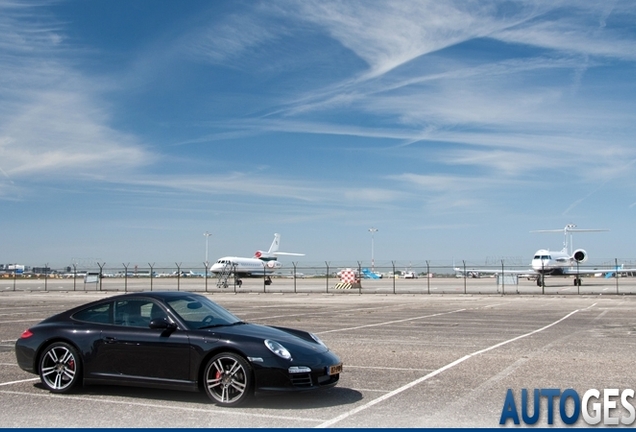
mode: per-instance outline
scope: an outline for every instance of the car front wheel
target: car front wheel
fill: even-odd
[[[68,344],[63,342],[58,342],[52,344],[45,349],[41,358],[39,368],[41,381],[49,391],[56,393],[65,393],[70,391],[78,382],[81,376],[79,356],[75,348]]]
[[[207,395],[217,404],[223,406],[237,406],[243,403],[250,397],[252,389],[252,373],[251,368],[247,361],[242,357],[233,353],[222,353],[213,357],[207,364],[204,374],[204,385]]]

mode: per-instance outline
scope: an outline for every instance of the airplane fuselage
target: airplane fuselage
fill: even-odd
[[[532,269],[539,274],[550,275],[563,275],[572,274],[572,270],[576,267],[576,264],[585,261],[587,257],[587,253],[584,250],[580,249],[576,251],[571,255],[564,250],[560,251],[552,251],[545,249],[540,249],[535,254],[532,260],[531,265]]]
[[[263,276],[272,274],[281,267],[281,263],[274,259],[267,259],[267,260],[256,258],[237,257],[233,256],[219,258],[210,268],[211,273],[220,273],[229,269],[236,274],[239,274],[251,276]]]

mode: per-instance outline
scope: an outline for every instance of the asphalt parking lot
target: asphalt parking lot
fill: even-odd
[[[0,427],[417,427],[498,427],[507,390],[554,388],[563,390],[572,388],[582,395],[587,389],[633,388],[636,376],[633,366],[636,328],[636,297],[629,295],[538,295],[516,296],[457,294],[431,295],[406,294],[344,295],[329,293],[236,293],[213,291],[209,296],[244,320],[257,323],[301,328],[316,333],[344,360],[344,371],[337,387],[318,392],[257,398],[240,408],[222,409],[212,404],[203,394],[104,386],[84,387],[70,395],[54,395],[41,388],[38,378],[17,368],[12,344],[25,328],[55,313],[114,292],[51,291],[45,292],[5,291],[0,293],[0,406]],[[546,406],[537,425],[547,426]],[[610,415],[621,416],[622,411],[616,408]],[[556,414],[554,425],[564,425]]]

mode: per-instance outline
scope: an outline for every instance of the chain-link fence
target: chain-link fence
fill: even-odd
[[[0,291],[95,291],[114,292],[175,290],[180,291],[215,292],[365,294],[547,294],[636,294],[636,273],[627,270],[635,267],[631,261],[615,259],[599,265],[580,265],[571,269],[575,274],[567,277],[551,276],[542,277],[527,267],[516,264],[508,266],[503,260],[496,265],[478,265],[464,260],[459,264],[403,263],[395,262],[374,266],[365,266],[362,262],[302,265],[293,262],[281,270],[254,277],[231,272],[221,277],[210,272],[209,267],[175,264],[171,266],[108,266],[102,262],[91,268],[67,268],[63,271],[53,270],[46,266],[26,272],[6,272],[0,275]]]

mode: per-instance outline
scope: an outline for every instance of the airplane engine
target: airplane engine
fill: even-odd
[[[573,254],[573,259],[577,262],[584,262],[586,261],[588,256],[586,251],[582,249],[577,249]]]
[[[279,268],[281,267],[281,263],[277,261],[273,260],[267,261],[267,264],[266,264],[268,268]]]

